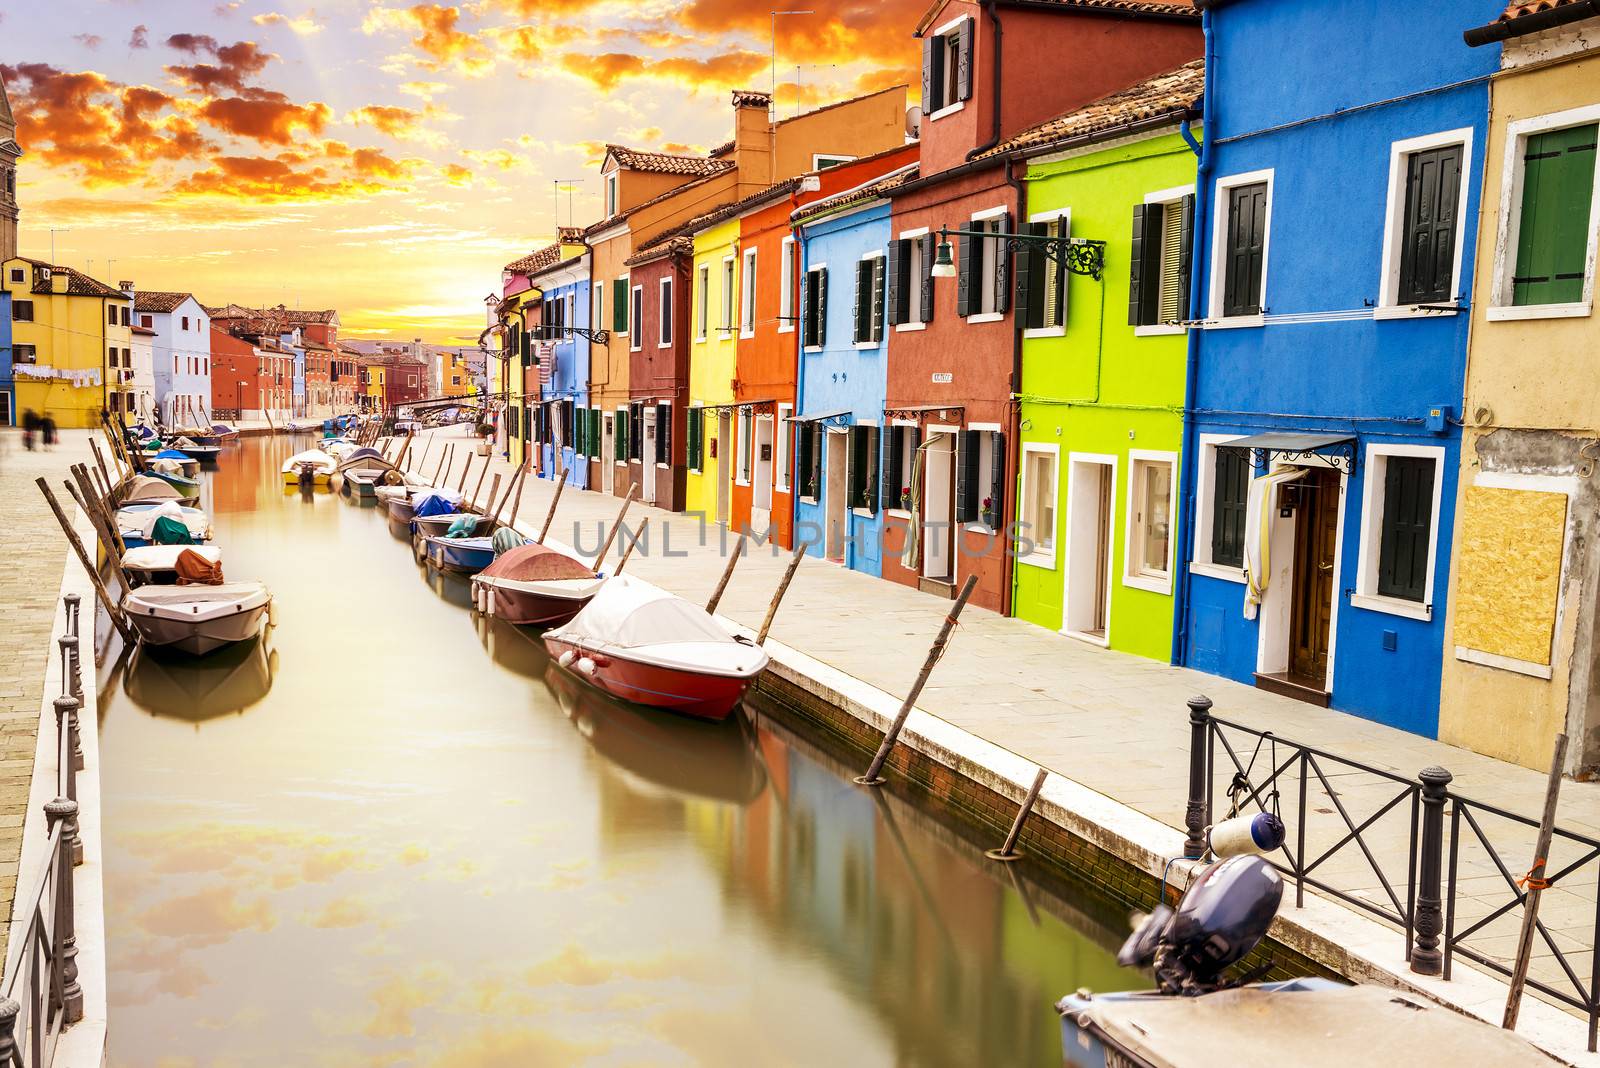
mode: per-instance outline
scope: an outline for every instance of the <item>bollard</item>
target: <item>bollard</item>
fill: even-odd
[[[990,859],[999,861],[1010,862],[1021,858],[1022,854],[1015,851],[1015,847],[1024,823],[1038,797],[1049,772],[1039,767],[1034,780],[1021,805],[1003,845],[998,849],[985,850],[985,856]]]
[[[1208,736],[1212,701],[1203,695],[1198,695],[1187,702],[1191,732],[1190,745],[1189,785],[1185,816],[1187,835],[1184,846],[1184,859],[1197,860],[1205,855],[1207,848],[1205,832],[1209,789],[1207,760]]]
[[[75,636],[79,636],[79,610],[81,599],[77,593],[69,593],[64,596],[64,602],[66,606],[67,626],[67,633]]]
[[[1435,977],[1442,971],[1442,953],[1439,946],[1439,937],[1443,927],[1441,889],[1444,811],[1448,795],[1447,788],[1453,777],[1443,767],[1430,766],[1418,773],[1422,784],[1419,870],[1414,925],[1416,943],[1411,952],[1409,961],[1412,972]]]
[[[10,998],[0,998],[0,1064],[11,1065],[16,1058],[17,1051],[15,1030],[17,1019],[23,1006],[17,1001]]]
[[[57,920],[55,931],[57,959],[60,964],[63,1023],[69,1025],[82,1019],[84,1011],[84,994],[78,981],[77,948],[75,929],[75,901],[71,853],[69,847],[58,850],[57,887]],[[77,802],[59,797],[44,806],[48,827],[53,831],[58,823],[62,824],[63,836],[75,836],[77,832]]]

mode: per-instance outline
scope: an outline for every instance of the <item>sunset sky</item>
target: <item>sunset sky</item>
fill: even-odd
[[[141,289],[192,290],[202,301],[338,308],[346,335],[471,342],[483,325],[483,296],[497,286],[500,266],[551,239],[556,223],[589,223],[598,216],[598,159],[606,143],[700,153],[732,136],[728,89],[770,87],[770,9],[812,8],[815,13],[778,19],[779,116],[832,99],[916,79],[917,45],[910,35],[925,0],[824,0],[778,4],[746,0],[484,0],[452,6],[338,0],[307,7],[253,0],[51,0],[47,3],[0,0],[0,65],[19,124],[22,254],[48,258],[55,226],[55,258],[111,282],[131,278]],[[558,221],[555,182],[575,179],[576,190],[561,193]]]

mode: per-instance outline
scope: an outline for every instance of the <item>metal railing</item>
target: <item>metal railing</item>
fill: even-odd
[[[1219,821],[1216,806],[1220,784],[1229,806],[1223,817],[1272,810],[1291,828],[1283,846],[1266,857],[1295,885],[1295,906],[1303,906],[1306,886],[1401,928],[1411,971],[1450,980],[1453,957],[1463,957],[1508,978],[1513,968],[1483,947],[1496,920],[1519,920],[1528,879],[1512,874],[1532,856],[1532,840],[1540,821],[1450,791],[1451,773],[1434,765],[1410,777],[1214,716],[1207,697],[1189,700],[1190,750],[1185,857],[1198,860],[1208,854],[1207,830]],[[1600,840],[1557,827],[1554,841],[1570,855],[1551,859],[1545,885],[1574,891],[1593,906],[1581,928],[1549,929],[1542,919],[1535,929],[1566,983],[1530,974],[1527,986],[1588,1017],[1588,1049],[1596,1051],[1600,1020]],[[1460,868],[1470,862],[1481,877],[1492,872],[1493,893],[1469,892]],[[1498,844],[1485,824],[1496,819],[1519,834],[1514,844]]]
[[[0,1068],[48,1068],[63,1031],[84,1016],[84,995],[78,978],[73,867],[82,862],[82,843],[79,836],[76,772],[82,769],[79,716],[83,695],[80,644],[80,598],[72,593],[65,597],[66,633],[58,639],[62,666],[62,694],[53,701],[57,722],[57,797],[43,806],[48,828],[45,849],[30,880],[17,884],[34,888],[20,937],[15,937],[0,987]]]

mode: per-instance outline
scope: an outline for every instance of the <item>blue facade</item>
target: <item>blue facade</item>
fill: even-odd
[[[817,350],[800,344],[796,418],[837,412],[844,413],[823,421],[822,455],[818,497],[814,499],[798,495],[800,472],[795,470],[795,538],[810,542],[810,555],[826,556],[830,475],[836,486],[847,482],[848,444],[847,429],[859,423],[882,425],[886,400],[888,330],[879,344],[859,348],[853,341],[855,266],[864,255],[884,252],[891,237],[890,206],[884,202],[808,222],[797,228],[802,277],[820,266],[828,269],[824,344]],[[883,512],[870,516],[844,506],[835,510],[836,517],[842,515],[842,562],[850,569],[882,577]]]
[[[4,412],[0,414],[0,425],[15,425],[17,420],[13,367],[11,298],[9,292],[0,289],[0,393],[4,393]]]
[[[1268,687],[1285,676],[1314,700],[1318,690],[1333,707],[1420,734],[1436,736],[1449,567],[1479,194],[1494,50],[1466,48],[1460,28],[1491,21],[1504,6],[1492,0],[1444,0],[1426,5],[1350,0],[1332,21],[1320,0],[1228,0],[1206,12],[1208,76],[1191,305],[1206,328],[1192,331],[1182,510],[1190,558],[1175,630],[1175,662]],[[1446,296],[1420,306],[1405,300],[1400,281],[1407,196],[1420,196],[1406,179],[1426,153],[1459,147],[1459,169],[1445,185],[1456,192],[1455,265]],[[1285,495],[1256,480],[1245,512],[1260,515],[1271,553],[1246,555],[1238,568],[1216,547],[1219,444],[1264,433],[1296,434],[1296,439],[1247,453],[1257,480],[1274,467],[1306,468]],[[1260,284],[1234,287],[1259,292],[1259,314],[1226,305],[1229,230],[1245,187],[1267,182],[1265,250]],[[1404,490],[1387,484],[1432,462],[1432,512],[1425,534],[1410,526],[1407,545],[1429,544],[1427,559],[1411,556],[1409,593],[1395,594],[1394,549],[1384,547],[1385,511],[1427,504],[1420,480]],[[1245,574],[1253,566],[1268,577],[1256,618],[1247,618]]]
[[[554,342],[550,380],[541,387],[541,399],[544,404],[572,402],[575,409],[585,409],[589,402],[589,342],[580,336],[569,334]],[[558,284],[548,284],[544,291],[547,324],[552,304],[563,302],[565,323],[584,327],[592,323],[587,262],[584,258],[581,278],[575,281],[566,281],[570,274],[559,274],[554,277],[564,279]],[[579,488],[587,488],[589,464],[579,461],[573,441],[562,442],[560,469],[565,469],[567,484]],[[543,455],[539,477],[552,478],[557,469],[554,441],[545,441],[541,445]]]

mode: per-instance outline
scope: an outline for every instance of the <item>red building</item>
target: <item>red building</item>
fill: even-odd
[[[1129,2],[1112,5],[1071,0],[1047,4],[945,0],[925,14],[915,33],[924,43],[923,108],[920,173],[893,191],[891,264],[909,264],[939,229],[1015,234],[1025,204],[1021,177],[993,150],[1008,136],[1202,55],[1200,13],[1189,3]],[[1010,398],[1020,387],[1020,338],[1012,313],[1013,263],[1004,238],[951,238],[959,276],[933,285],[931,308],[909,300],[890,312],[885,425],[921,450],[922,478],[930,530],[951,531],[953,536],[928,538],[912,569],[904,564],[904,524],[889,524],[882,560],[884,578],[952,594],[970,574],[978,577],[973,603],[1002,612],[1010,611],[1010,559],[1003,533],[1014,516],[1016,409]]]
[[[687,478],[685,438],[686,414],[685,403],[689,369],[689,307],[694,240],[680,227],[625,261],[630,270],[630,399],[628,417],[629,483],[639,488],[639,499],[676,512],[684,507]]]

